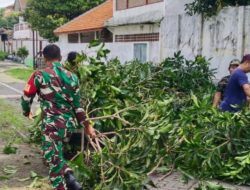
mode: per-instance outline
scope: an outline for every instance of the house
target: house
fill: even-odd
[[[19,12],[23,12],[25,9],[27,5],[27,0],[15,0],[14,5],[14,11]]]
[[[21,16],[19,16],[19,21],[18,23],[14,25],[13,32],[13,42],[14,50],[18,49],[18,48],[23,46],[23,40],[27,39],[31,39],[32,37],[32,32],[29,27],[29,24],[26,22],[25,22],[23,17]],[[14,5],[14,11],[19,13],[24,12],[27,5],[27,0],[15,0]]]
[[[62,55],[64,59],[65,59],[70,51],[76,51],[78,52],[83,51],[87,52],[90,51],[87,46],[92,40],[97,39],[101,39],[108,47],[113,41],[113,34],[104,26],[105,22],[113,16],[113,0],[108,0],[96,7],[79,16],[67,23],[56,29],[54,32],[59,38],[58,44],[62,51]]]
[[[160,23],[164,16],[164,0],[115,0],[113,7],[113,17],[107,21],[105,26],[113,33],[114,37],[114,46],[112,54],[118,57],[122,61],[129,61],[135,59],[144,62],[150,61],[156,63],[160,61]]]
[[[113,58],[117,57],[123,62],[129,61],[135,59],[139,60],[143,62],[147,61],[155,63],[159,63],[167,57],[172,57],[176,51],[181,51],[185,58],[190,59],[194,59],[198,54],[210,59],[210,69],[217,69],[216,80],[228,74],[227,68],[230,61],[236,58],[240,59],[245,54],[250,52],[250,18],[250,6],[225,7],[216,16],[209,18],[205,18],[201,15],[197,15],[191,16],[186,14],[185,5],[194,1],[191,0],[109,0],[104,3],[71,21],[55,31],[59,38],[59,44],[65,55],[70,51],[76,51],[87,50],[87,43],[91,39],[100,38],[100,30],[106,31],[110,37],[105,46],[112,51],[108,58]],[[101,18],[101,26],[97,24]],[[104,8],[108,5],[109,8]]]
[[[102,4],[90,10],[55,30],[55,34],[59,36],[59,40],[58,44],[61,48],[64,59],[69,51],[78,51],[92,52],[87,47],[89,42],[94,39],[100,39],[105,42],[106,48],[110,49],[111,51],[109,58],[113,58],[118,57],[123,62],[137,59],[144,62],[146,61],[159,62],[160,59],[159,52],[160,45],[159,40],[160,23],[163,18],[164,6],[164,0],[144,0],[140,1],[136,0],[107,0]]]
[[[250,52],[250,36],[249,32],[250,26],[250,6],[226,7],[219,12],[218,15],[210,18],[205,18],[201,15],[197,15],[191,16],[186,14],[185,5],[194,1],[191,0],[115,0],[113,8],[114,8],[113,17],[107,21],[105,25],[114,35],[113,50],[111,49],[113,56],[117,55],[121,61],[125,61],[133,59],[137,59],[143,61],[151,61],[157,63],[163,60],[167,57],[172,57],[176,51],[181,51],[185,58],[190,59],[194,59],[198,54],[210,59],[210,69],[216,69],[215,79],[219,79],[228,74],[228,65],[231,60],[236,58],[240,59],[245,54]]]
[[[29,56],[25,59],[25,64],[32,66],[34,61],[34,59],[38,53],[39,52],[48,44],[48,41],[42,38],[37,31],[32,30],[28,22],[26,22],[22,16],[19,16],[19,23],[15,24],[13,30],[12,48],[13,52],[15,52],[21,47],[25,47],[27,48],[29,52]],[[19,12],[24,12],[27,6],[27,4],[28,0],[15,0],[14,5],[14,11]]]

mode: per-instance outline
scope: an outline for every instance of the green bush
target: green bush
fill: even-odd
[[[7,58],[8,54],[8,53],[1,51],[0,52],[0,61],[3,61]]]
[[[22,47],[18,49],[17,52],[17,56],[21,58],[22,63],[24,63],[25,58],[29,55],[29,53],[26,47]]]
[[[178,51],[174,56],[165,60],[157,66],[147,63],[143,64],[136,61],[122,64],[117,59],[104,62],[107,53],[101,45],[96,57],[89,57],[84,54],[78,57],[79,64],[66,67],[78,75],[80,79],[80,91],[87,115],[95,122],[94,127],[103,133],[100,139],[103,146],[100,152],[92,150],[98,148],[92,143],[93,149],[89,149],[78,155],[70,164],[79,180],[83,183],[84,189],[93,189],[97,190],[104,189],[142,189],[144,185],[150,183],[149,174],[161,172],[166,173],[175,169],[183,173],[185,179],[194,178],[204,180],[214,178],[242,184],[250,184],[249,174],[250,170],[250,153],[249,148],[250,144],[249,137],[250,114],[245,110],[239,113],[220,112],[212,107],[212,96],[214,92],[214,86],[212,80],[214,71],[209,69],[209,62],[203,57],[198,56],[193,60],[187,60]],[[88,62],[89,65],[80,64],[80,62]]]
[[[186,60],[179,51],[173,58],[168,58],[158,66],[153,65],[149,63],[130,62],[126,64],[121,64],[118,59],[112,60],[105,64],[100,57],[90,58],[85,55],[81,56],[83,62],[89,62],[89,65],[84,65],[78,64],[78,68],[73,67],[72,70],[80,77],[80,82],[82,102],[86,105],[85,109],[91,118],[98,117],[106,117],[115,113],[122,109],[124,111],[115,116],[95,121],[95,128],[102,132],[111,132],[114,136],[109,139],[103,139],[105,146],[100,153],[91,152],[91,164],[85,161],[89,157],[87,153],[78,157],[72,164],[79,179],[83,180],[85,189],[141,189],[143,185],[148,182],[147,176],[159,162],[162,171],[168,171],[172,166],[175,158],[179,157],[176,153],[178,150],[173,141],[174,136],[168,131],[178,125],[181,112],[190,106],[193,106],[193,102],[189,95],[191,91],[201,97],[206,93],[214,88],[212,81],[213,75],[213,71],[209,69],[209,62],[204,58],[199,56],[194,60]],[[167,146],[176,148],[171,153]]]

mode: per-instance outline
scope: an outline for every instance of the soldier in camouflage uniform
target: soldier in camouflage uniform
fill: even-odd
[[[55,45],[49,45],[44,48],[43,53],[46,63],[48,67],[42,70],[35,71],[28,81],[24,90],[24,94],[21,99],[22,102],[23,114],[28,117],[31,113],[31,105],[34,97],[38,93],[42,115],[42,148],[44,155],[44,157],[49,164],[50,170],[50,180],[54,189],[57,190],[64,190],[68,189],[73,190],[78,190],[82,189],[80,185],[74,177],[72,171],[68,166],[63,157],[63,140],[69,133],[74,131],[78,125],[77,121],[81,126],[85,126],[85,133],[91,136],[95,136],[94,129],[90,126],[88,121],[86,121],[86,117],[84,111],[80,105],[80,100],[78,79],[76,75],[64,69],[59,61],[61,60],[60,49]]]
[[[224,96],[224,93],[228,83],[230,77],[233,71],[239,66],[240,62],[238,59],[235,59],[230,62],[228,70],[229,70],[230,75],[223,77],[219,82],[217,86],[217,88],[216,92],[214,96],[213,103],[213,107],[217,107],[216,108],[221,104],[219,103],[223,100]]]

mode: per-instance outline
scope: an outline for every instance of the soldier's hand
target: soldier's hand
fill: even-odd
[[[33,115],[33,113],[31,111],[28,116],[28,117],[30,120],[34,120]]]
[[[24,113],[23,115],[29,119],[33,121],[34,120],[32,112],[28,112],[30,113]]]
[[[87,136],[88,134],[91,138],[95,138],[96,136],[95,130],[91,125],[87,125],[84,129],[84,130],[86,134]]]

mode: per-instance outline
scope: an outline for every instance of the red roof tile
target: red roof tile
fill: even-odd
[[[71,33],[85,31],[91,31],[101,29],[104,27],[105,22],[113,16],[113,0],[107,0],[107,1],[98,6],[79,16],[65,24],[58,28],[53,32],[56,34],[67,33]]]

